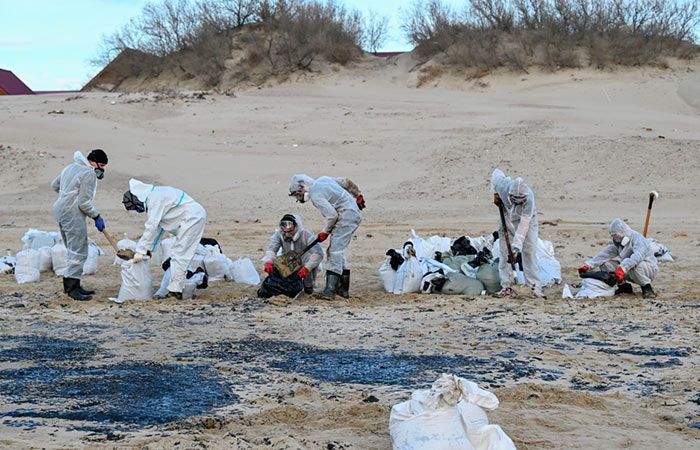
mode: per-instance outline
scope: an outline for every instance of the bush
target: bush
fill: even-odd
[[[510,67],[517,70],[526,70],[526,66],[537,65],[547,68],[578,67],[586,63],[602,69],[614,65],[636,66],[647,65],[663,65],[662,57],[669,56],[691,58],[698,54],[698,46],[694,45],[693,31],[700,22],[700,2],[690,0],[468,0],[466,9],[459,13],[452,11],[439,0],[416,0],[404,19],[403,28],[408,38],[416,47],[418,54],[426,58],[445,53],[448,63],[467,68],[483,68]]]

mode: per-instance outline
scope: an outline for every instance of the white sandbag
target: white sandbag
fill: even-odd
[[[203,272],[199,272],[194,274],[191,278],[187,279],[186,280],[184,285],[182,294],[184,299],[193,299],[195,295],[197,287],[204,281],[205,273]]]
[[[561,275],[561,266],[554,254],[554,247],[551,241],[548,241],[538,238],[536,253],[538,261],[538,268],[540,275],[540,279],[543,287],[550,286],[556,284],[560,284],[562,280]],[[500,258],[500,238],[494,242],[492,251],[494,258]],[[525,279],[522,271],[517,270],[517,280],[518,284],[525,284]]]
[[[0,273],[5,274],[10,274],[14,273],[15,268],[16,264],[16,257],[9,255],[0,257]]]
[[[51,247],[46,246],[38,249],[39,253],[40,260],[39,267],[40,272],[45,272],[52,271],[53,267],[52,262]]]
[[[397,270],[394,285],[392,291],[396,295],[419,292],[421,287],[421,282],[423,275],[427,272],[424,265],[421,264],[417,257],[404,255],[405,260]]]
[[[207,253],[203,260],[204,268],[209,278],[209,281],[218,281],[226,279],[228,274],[232,278],[231,270],[228,263],[228,258],[222,254],[218,246],[205,245]]]
[[[428,258],[424,258],[420,261],[427,267],[426,271],[430,271],[443,270],[444,273],[452,273],[458,271],[449,266],[434,259]]]
[[[543,287],[561,283],[562,279],[561,274],[561,265],[556,259],[552,242],[538,238],[537,247],[537,252],[538,266],[541,280]]]
[[[146,300],[151,299],[152,293],[152,279],[149,265],[150,261],[148,257],[139,263],[134,263],[132,260],[126,261],[121,265],[121,284],[117,300],[117,302],[122,302],[126,300]]]
[[[436,235],[431,237],[428,239],[424,239],[417,235],[412,228],[411,233],[412,237],[408,240],[413,243],[416,253],[416,257],[421,258],[426,258],[435,259],[435,251],[445,252],[449,251],[451,246],[451,238],[441,237]]]
[[[393,292],[393,289],[396,277],[396,271],[390,266],[391,258],[387,257],[378,270],[381,279],[385,290],[388,292]]]
[[[91,275],[97,273],[98,269],[98,258],[103,252],[99,246],[93,242],[90,242],[88,246],[88,256],[84,265],[82,275]]]
[[[61,242],[60,242],[51,247],[51,254],[52,264],[53,270],[56,276],[63,276],[64,273],[67,267],[67,251],[65,245]]]
[[[49,232],[32,229],[29,229],[21,239],[24,244],[24,249],[33,249],[38,250],[43,247],[52,247],[62,238],[58,232]]]
[[[499,403],[494,394],[480,388],[473,382],[451,375],[443,374],[432,386],[430,390],[418,390],[413,393],[410,400],[393,406],[390,416],[389,429],[394,450],[514,450],[515,446],[512,441],[498,425],[489,424],[487,415],[482,408],[492,410],[497,408]]]
[[[260,277],[253,264],[249,258],[239,258],[239,259],[231,262],[231,271],[234,282],[241,284],[257,285],[261,282]]]
[[[38,282],[40,279],[40,273],[39,269],[40,261],[40,256],[38,251],[30,248],[19,252],[18,252],[16,256],[15,277],[18,284],[31,283]]]
[[[600,280],[592,278],[582,278],[582,287],[576,294],[575,298],[587,298],[610,297],[615,295],[615,288]]]
[[[647,239],[658,262],[673,262],[674,260],[670,249],[655,239],[651,238],[647,238]]]

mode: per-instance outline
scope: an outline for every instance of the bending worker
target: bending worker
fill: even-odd
[[[158,186],[147,184],[132,178],[129,182],[130,190],[124,193],[123,202],[126,209],[141,213],[146,212],[148,216],[145,225],[143,234],[138,243],[133,260],[135,264],[143,261],[147,254],[155,250],[165,230],[174,236],[175,240],[172,246],[171,263],[171,278],[167,288],[169,292],[167,296],[182,299],[182,292],[186,280],[187,268],[192,260],[203,233],[206,220],[206,210],[182,190],[166,186]]]
[[[269,275],[273,270],[273,261],[279,250],[282,249],[283,254],[287,254],[291,252],[299,253],[312,243],[316,236],[309,230],[303,227],[302,221],[299,215],[285,214],[280,221],[279,226],[272,236],[262,261],[264,264],[264,269]],[[319,244],[315,244],[311,249],[302,256],[302,267],[296,274],[304,280],[304,292],[308,294],[312,294],[317,273],[317,269],[323,258],[323,250]]]
[[[622,219],[616,218],[610,223],[609,230],[611,240],[606,247],[594,256],[586,261],[584,266],[579,268],[579,272],[585,272],[593,268],[598,267],[602,270],[612,271],[620,284],[616,291],[616,295],[624,293],[633,293],[632,285],[627,281],[631,281],[641,286],[644,299],[657,297],[651,285],[660,270],[654,252],[647,239],[639,233],[631,229]]]
[[[523,179],[519,177],[514,180],[504,174],[500,169],[496,168],[491,174],[491,188],[494,193],[495,204],[502,203],[505,213],[506,225],[509,230],[503,230],[502,224],[499,229],[499,236],[503,237],[506,232],[511,236],[512,250],[514,254],[510,256],[515,260],[517,253],[521,253],[524,276],[527,285],[531,287],[533,298],[544,298],[539,272],[536,252],[538,237],[538,230],[537,213],[533,191],[526,185]],[[508,250],[504,239],[500,239],[499,273],[502,290],[497,295],[501,297],[515,297],[516,293],[512,288],[512,270],[509,260]]]
[[[327,252],[326,286],[320,296],[327,299],[332,299],[337,294],[345,298],[349,298],[350,273],[345,255],[345,251],[361,221],[360,210],[365,207],[365,201],[357,185],[347,178],[335,178],[323,176],[315,180],[304,174],[297,174],[292,177],[289,188],[290,196],[294,196],[299,202],[303,203],[309,200],[321,213],[326,220],[322,231],[318,233],[319,242],[324,242],[330,235],[330,242]]]
[[[67,266],[63,275],[63,284],[64,292],[74,299],[82,301],[91,299],[94,291],[86,290],[81,287],[80,278],[83,272],[83,268],[88,256],[88,241],[86,221],[86,217],[93,219],[96,227],[99,231],[104,231],[105,223],[93,203],[96,190],[97,180],[103,178],[108,159],[106,153],[100,149],[95,149],[90,152],[87,158],[79,151],[74,152],[74,162],[65,167],[60,174],[51,183],[52,189],[60,195],[53,206],[54,216],[59,225],[61,235],[67,251]]]

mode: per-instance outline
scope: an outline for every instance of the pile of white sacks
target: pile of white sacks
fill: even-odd
[[[55,276],[63,276],[66,266],[66,248],[62,241],[59,233],[29,229],[22,238],[23,248],[14,258],[9,256],[3,257],[1,261],[0,270],[4,273],[14,272],[17,283],[21,284],[39,282],[41,272],[54,272]],[[83,269],[83,275],[95,274],[98,269],[98,257],[104,255],[102,249],[90,240],[88,248],[88,257]]]
[[[225,280],[248,285],[258,285],[261,279],[250,258],[240,258],[233,260],[222,253],[220,247],[216,245],[203,245],[199,244],[194,257],[188,269],[192,272],[198,272],[186,281],[183,291],[183,298],[189,299],[194,296],[198,285],[202,284],[205,272],[209,282]],[[160,267],[171,255],[174,238],[169,238],[161,241],[151,257],[138,264],[123,260],[115,256],[114,265],[121,265],[121,277],[122,281],[118,297],[111,299],[119,303],[128,300],[144,300],[151,299],[153,295],[162,296],[168,294],[167,286],[170,280],[170,267],[164,274],[159,288],[154,294],[151,267]],[[137,242],[124,238],[117,243],[117,248],[136,250]]]
[[[491,260],[475,269],[467,263],[473,259],[475,255],[457,256],[447,256],[441,263],[435,259],[436,252],[449,255],[451,246],[455,239],[437,236],[424,239],[411,230],[411,236],[404,247],[396,250],[405,260],[395,271],[391,266],[391,258],[387,257],[378,270],[386,291],[399,295],[419,292],[428,293],[432,292],[432,281],[436,277],[448,278],[441,292],[445,294],[478,295],[492,294],[500,290],[500,280],[498,272],[498,263],[492,260],[499,257],[499,240],[490,235],[473,238],[466,236],[470,244],[478,251],[488,250],[494,256]],[[539,239],[537,247],[538,265],[542,282],[546,286],[562,283],[561,266],[555,257],[553,243]],[[518,282],[524,284],[524,274],[518,270]]]

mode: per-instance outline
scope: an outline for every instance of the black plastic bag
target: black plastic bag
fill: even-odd
[[[282,277],[275,268],[272,273],[268,275],[262,283],[257,293],[258,298],[269,298],[278,295],[284,295],[291,298],[296,297],[304,288],[303,280],[296,273],[286,278]]]

